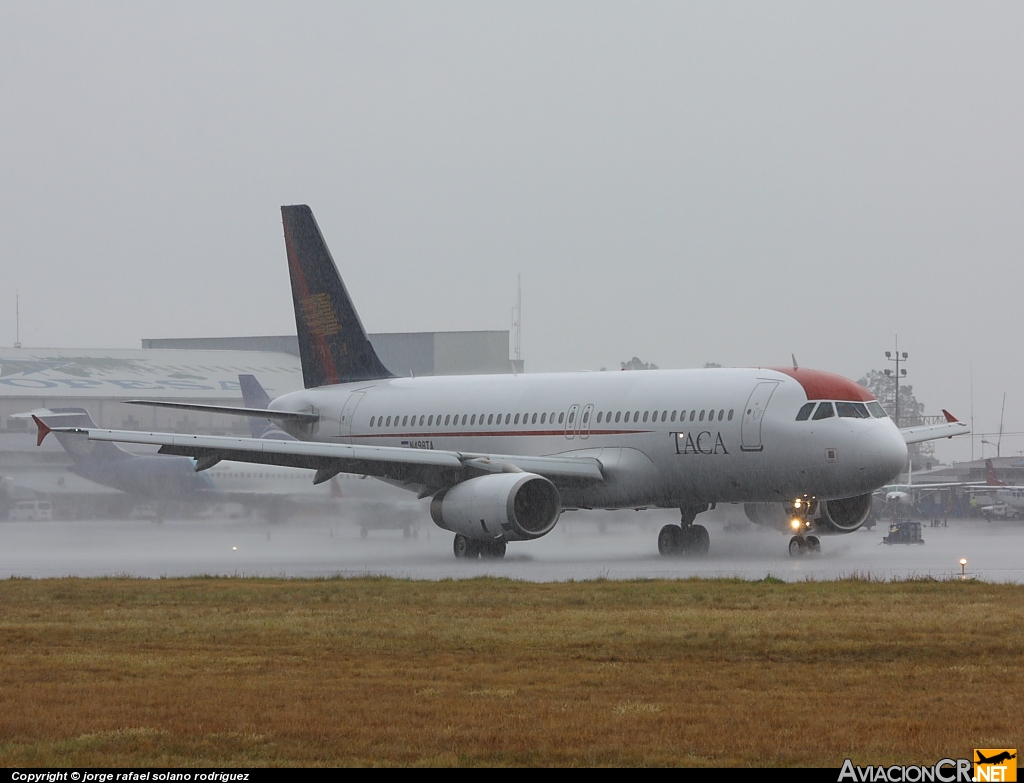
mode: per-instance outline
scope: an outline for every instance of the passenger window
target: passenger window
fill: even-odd
[[[834,410],[832,404],[829,402],[822,402],[814,414],[811,420],[820,420],[832,417],[834,416]]]
[[[604,412],[598,412],[597,418],[597,422],[598,424],[602,423],[603,413]]]
[[[406,426],[408,422],[408,416],[404,416],[402,422],[402,426]]]
[[[621,412],[616,412],[615,417],[615,422],[618,423],[620,422],[621,414]]]
[[[571,426],[574,422],[575,416],[575,412],[571,412],[569,416],[568,423]]]
[[[636,423],[639,421],[640,412],[638,411],[633,413],[633,422]]]
[[[647,423],[649,416],[649,412],[645,411],[643,415],[643,422]]]
[[[677,415],[675,410],[674,409],[671,413],[670,421],[674,423],[676,419],[676,415]]]
[[[371,418],[369,422],[369,426],[371,429],[374,425],[374,418],[372,415]]]
[[[432,414],[428,419],[428,427],[433,425],[433,420],[434,418]]]
[[[515,415],[513,423],[518,426],[520,420],[520,416],[517,412]]]
[[[445,426],[447,426],[449,424],[450,420],[450,415],[446,415],[444,421]]]
[[[540,423],[543,424],[546,422],[546,418],[547,414],[546,413],[542,413],[540,419]]]
[[[487,424],[489,425],[493,423],[494,414],[490,414],[487,418]]]
[[[472,416],[470,420],[470,424],[473,425],[475,425],[476,421],[476,414],[472,415]]]
[[[723,408],[722,410],[719,410],[717,418],[718,421],[722,421],[725,412]]]
[[[510,423],[511,419],[511,414],[506,414],[505,417],[505,424],[507,425]]]
[[[559,414],[558,419],[558,423],[561,424],[564,422],[564,418],[565,416],[564,412],[560,413]]]
[[[384,426],[390,426],[392,417],[390,416],[388,416],[386,420],[386,425]]]
[[[463,414],[462,417],[462,425],[465,426],[467,422],[467,415]]]
[[[816,403],[812,402],[809,402],[801,407],[796,417],[796,421],[806,421],[810,416],[811,412],[814,408]]]
[[[705,416],[705,412],[706,411],[702,410],[699,415],[699,421],[704,421]]]
[[[732,421],[733,419],[734,413],[734,409],[730,409],[730,410],[727,417],[728,421]]]
[[[666,411],[662,411],[661,416],[661,422],[665,423],[667,416],[668,412]]]
[[[585,425],[589,422],[590,412],[588,411],[584,413],[583,418],[583,424]]]
[[[424,418],[426,418],[422,415],[421,414],[419,421],[419,426],[423,427],[422,426],[424,425]]]
[[[537,413],[533,413],[531,423],[536,425],[538,416]]]
[[[689,420],[691,422],[693,422],[695,418],[696,413],[695,409],[690,411]]]

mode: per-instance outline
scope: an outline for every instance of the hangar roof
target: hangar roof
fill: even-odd
[[[221,398],[235,400],[241,398],[237,375],[244,373],[254,374],[272,398],[303,387],[299,357],[286,353],[238,350],[216,350],[72,349],[0,348],[0,398],[29,397],[36,399],[50,397],[121,398]]]

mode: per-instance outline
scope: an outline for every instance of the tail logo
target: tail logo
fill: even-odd
[[[331,303],[330,298],[325,292],[307,296],[301,299],[301,306],[304,320],[311,333],[316,336],[323,337],[334,335],[340,331],[340,321]]]

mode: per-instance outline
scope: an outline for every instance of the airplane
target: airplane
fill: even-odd
[[[982,764],[992,764],[996,765],[1009,760],[1016,758],[1018,754],[1007,751],[1003,751],[990,758],[985,757],[981,752],[976,750],[977,759],[975,763]]]
[[[273,399],[267,410],[144,400],[129,403],[267,418],[298,440],[290,441],[69,427],[52,430],[84,434],[90,441],[153,444],[164,454],[192,457],[199,473],[225,460],[315,469],[314,484],[343,472],[371,475],[430,499],[430,515],[437,526],[454,534],[453,549],[456,558],[504,557],[508,542],[536,540],[552,532],[563,509],[678,508],[681,524],[662,527],[657,546],[663,555],[708,553],[709,531],[695,519],[717,503],[734,502],[784,509],[764,522],[791,531],[790,555],[821,551],[818,535],[851,533],[861,527],[871,508],[871,493],[897,476],[907,462],[907,444],[968,433],[968,427],[947,413],[945,423],[898,429],[868,390],[837,374],[793,367],[645,371],[626,373],[559,373],[476,376],[395,377],[376,356],[309,206],[282,206],[285,241],[305,389]],[[37,418],[39,439],[52,429]]]
[[[992,497],[996,502],[982,507],[981,511],[984,516],[990,519],[997,517],[1013,519],[1024,514],[1024,486],[1012,486],[999,479],[991,459],[986,459],[986,481],[984,485],[972,487],[971,491],[978,493],[985,493]]]

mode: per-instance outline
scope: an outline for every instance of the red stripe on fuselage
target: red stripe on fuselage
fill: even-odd
[[[396,433],[382,432],[367,433],[351,436],[357,438],[421,438],[470,437],[497,437],[520,436],[549,437],[564,436],[568,433],[563,430],[555,431],[508,431],[486,432],[482,431],[472,432],[444,432],[440,433],[424,432],[402,432]],[[611,435],[644,434],[654,432],[649,430],[590,430],[588,434],[577,431],[567,434],[576,435],[587,434],[591,436],[600,435]]]

